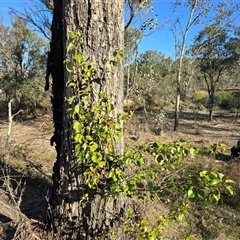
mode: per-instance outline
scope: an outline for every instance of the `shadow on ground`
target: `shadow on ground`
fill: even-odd
[[[49,189],[51,188],[50,179],[44,175],[38,174],[26,176],[18,170],[11,166],[7,165],[2,161],[0,161],[0,189],[2,194],[1,199],[10,206],[16,205],[14,202],[18,203],[20,196],[22,200],[19,205],[20,211],[28,218],[34,220],[40,227],[45,223],[48,203],[47,201],[47,197]],[[14,234],[16,230],[11,222],[15,219],[11,219],[2,212],[0,212],[0,239],[4,239],[8,240],[13,239]],[[36,172],[40,170],[36,167]],[[34,166],[32,163],[32,169]]]

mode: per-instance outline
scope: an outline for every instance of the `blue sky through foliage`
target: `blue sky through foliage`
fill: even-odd
[[[188,10],[183,7],[179,7],[177,11],[174,14],[172,0],[154,0],[152,3],[153,11],[148,13],[144,16],[138,16],[135,22],[133,22],[132,26],[139,26],[139,20],[143,22],[148,19],[156,19],[158,24],[155,30],[151,31],[151,35],[147,29],[145,32],[145,36],[142,40],[140,46],[140,52],[142,53],[148,50],[156,50],[168,56],[174,57],[175,50],[174,47],[174,38],[172,33],[170,29],[176,19],[179,18],[183,27],[186,23],[188,14]],[[10,17],[8,14],[10,7],[18,10],[19,11],[28,5],[25,4],[31,4],[31,0],[0,0],[0,13],[3,17],[4,24],[8,26],[11,22]],[[191,28],[188,35],[187,45],[191,44],[194,37],[200,29],[204,27],[203,25],[198,25]],[[236,24],[240,26],[240,17],[237,16],[238,12],[236,14]],[[212,1],[216,4],[224,1]],[[236,3],[240,4],[240,1],[235,1]],[[210,15],[214,13],[209,12]],[[184,0],[181,1],[184,2]]]

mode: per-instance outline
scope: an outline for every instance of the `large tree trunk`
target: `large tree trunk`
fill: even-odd
[[[69,34],[71,31],[80,32],[85,46],[80,50],[84,57],[90,61],[95,63],[94,68],[96,72],[92,85],[92,101],[97,101],[99,90],[112,94],[116,113],[122,112],[123,94],[123,67],[122,63],[116,66],[112,66],[110,71],[106,69],[106,62],[113,58],[113,52],[118,48],[123,49],[123,38],[124,34],[123,17],[123,0],[106,0],[102,1],[90,0],[55,0],[52,28],[52,33],[51,54],[49,54],[51,61],[51,73],[53,80],[52,91],[53,116],[55,131],[50,143],[55,143],[57,152],[57,160],[54,166],[52,196],[50,200],[50,205],[49,214],[51,226],[55,235],[55,239],[92,239],[99,239],[102,234],[116,227],[123,214],[126,205],[122,196],[115,200],[111,200],[107,202],[103,196],[105,192],[101,192],[89,188],[85,182],[86,180],[83,174],[84,168],[73,156],[73,146],[71,130],[72,122],[68,109],[68,104],[66,100],[71,92],[66,85],[68,75],[62,61],[67,57],[66,47],[69,42]],[[80,200],[82,196],[87,193],[90,198],[85,208],[82,208]],[[118,141],[117,146],[118,152],[123,152],[123,141]],[[124,239],[121,230],[117,229],[117,239]],[[113,70],[115,74],[110,74]]]

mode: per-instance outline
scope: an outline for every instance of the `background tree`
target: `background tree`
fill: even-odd
[[[141,1],[137,0],[126,0],[124,5],[125,15],[124,13],[125,21],[125,46],[124,50],[125,60],[125,76],[124,80],[125,86],[125,101],[129,107],[128,103],[129,98],[133,98],[134,95],[138,94],[139,96],[142,95],[142,90],[140,94],[136,81],[138,74],[138,67],[139,47],[143,38],[147,37],[156,31],[159,31],[165,26],[166,22],[165,22],[160,26],[158,26],[158,20],[157,15],[154,15],[154,11],[151,3],[154,1],[148,0]]]
[[[199,0],[187,0],[189,1],[184,1],[183,6],[187,9],[188,13],[187,19],[187,23],[185,25],[179,17],[172,26],[171,30],[174,36],[175,42],[175,53],[177,66],[176,71],[176,90],[175,113],[175,119],[174,128],[175,132],[178,129],[179,121],[180,102],[182,91],[182,76],[184,67],[183,66],[183,60],[186,53],[186,47],[188,34],[193,25],[197,24],[208,12],[211,5],[210,1],[203,0],[197,1]],[[174,11],[177,11],[177,8],[181,7],[182,5],[178,0],[174,4]]]
[[[138,73],[136,81],[136,86],[135,97],[140,105],[143,107],[146,118],[147,116],[147,112],[153,109],[154,105],[158,105],[159,110],[165,105],[160,103],[164,97],[164,101],[169,101],[169,97],[171,97],[171,92],[172,86],[171,81],[171,77],[169,78],[172,72],[173,68],[172,69],[173,62],[171,58],[166,58],[162,53],[155,51],[151,50],[147,50],[146,52],[139,55],[138,62]]]
[[[1,88],[4,92],[6,96],[6,101],[10,101],[12,99],[16,100],[17,105],[16,106],[18,111],[21,108],[27,108],[36,106],[40,100],[44,98],[44,94],[42,90],[44,83],[43,79],[44,73],[44,69],[46,62],[46,51],[47,49],[45,41],[27,28],[25,21],[17,18],[13,22],[12,27],[5,27],[2,23],[0,27],[1,38],[0,45],[1,51],[0,49],[1,79],[0,77],[1,84]]]
[[[138,55],[139,47],[142,37],[142,32],[136,28],[125,28],[124,35],[124,65],[125,63],[124,72],[125,72],[124,77],[124,95],[127,100],[129,98],[130,92],[133,88],[135,85],[137,70],[137,62],[136,60]]]
[[[51,24],[53,8],[53,0],[40,0],[34,1],[36,0],[29,0],[27,4],[23,11],[20,11],[16,9],[11,8],[10,11],[12,14],[28,23],[32,28],[34,31],[38,32],[43,35],[46,39],[50,40],[51,38],[50,33],[51,35]]]
[[[53,0],[30,0],[26,5],[26,6],[22,12],[17,9],[10,8],[10,12],[14,15],[24,20],[30,24],[33,30],[41,33],[45,37],[49,40],[51,39],[51,24],[53,11],[54,7]],[[145,8],[149,6],[151,2],[151,0],[126,0],[124,1],[125,15],[125,29],[128,29],[135,18],[136,18],[137,14]]]
[[[203,73],[204,79],[208,90],[209,102],[208,106],[209,110],[209,121],[213,121],[213,115],[214,101],[215,95],[220,83],[221,77],[228,69],[233,68],[238,65],[239,51],[239,46],[240,40],[237,38],[230,38],[226,29],[221,27],[217,25],[211,25],[206,27],[201,31],[199,33],[195,40],[195,43],[193,47],[193,52],[197,47],[200,71]],[[201,50],[199,50],[201,46]]]
[[[124,6],[126,10],[125,17],[125,29],[129,28],[129,27],[138,13],[146,7],[148,7],[150,4],[152,0],[125,0],[124,2]]]

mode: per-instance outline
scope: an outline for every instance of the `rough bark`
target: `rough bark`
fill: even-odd
[[[55,144],[57,152],[57,160],[54,166],[52,196],[50,200],[49,217],[50,223],[56,239],[99,239],[106,232],[116,227],[123,214],[125,206],[124,199],[121,197],[117,200],[106,202],[103,196],[104,190],[100,191],[89,189],[85,183],[85,178],[83,174],[84,168],[73,156],[73,145],[71,137],[71,119],[69,115],[67,103],[66,99],[70,96],[71,92],[66,86],[68,75],[64,67],[63,62],[66,57],[66,47],[69,41],[69,33],[72,31],[77,31],[81,33],[82,39],[85,44],[81,51],[85,58],[95,63],[96,76],[92,80],[91,98],[94,102],[98,97],[99,91],[104,91],[112,94],[116,112],[122,112],[123,92],[123,68],[122,63],[114,67],[115,76],[113,75],[105,68],[107,60],[113,59],[113,52],[118,48],[123,49],[123,0],[107,0],[103,1],[87,0],[55,0],[52,28],[52,38],[50,58],[50,71],[53,79],[52,90],[53,95],[52,99],[54,127],[55,129],[54,134],[51,140],[51,144]],[[87,193],[89,194],[89,200],[86,207],[83,209],[80,202],[81,196]],[[117,239],[124,239],[121,230],[117,229]],[[122,151],[123,147],[122,141],[118,142],[118,151]],[[111,239],[105,236],[104,239]]]

